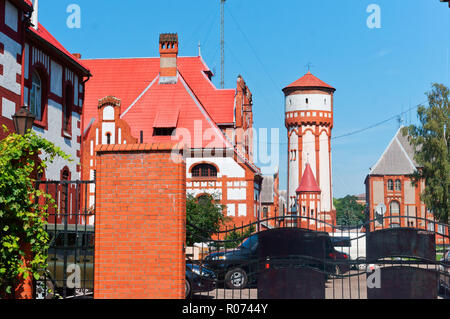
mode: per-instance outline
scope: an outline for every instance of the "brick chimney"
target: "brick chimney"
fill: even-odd
[[[167,34],[160,34],[159,44],[160,58],[160,77],[177,77],[177,66],[178,44],[178,36],[175,32],[175,34],[165,33]]]

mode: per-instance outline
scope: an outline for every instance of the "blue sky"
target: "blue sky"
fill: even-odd
[[[449,86],[450,28],[450,8],[437,0],[349,0],[345,1],[325,0],[317,1],[295,0],[272,1],[266,0],[227,0],[225,12],[225,83],[227,88],[235,88],[237,75],[242,74],[253,94],[255,127],[260,128],[279,128],[279,159],[281,188],[286,188],[287,140],[284,124],[284,106],[282,88],[299,78],[307,71],[306,63],[312,63],[311,72],[337,89],[335,96],[333,137],[341,136],[383,121],[426,101],[425,92],[429,90],[432,82],[439,82]],[[200,41],[203,59],[215,73],[214,84],[219,87],[220,80],[220,21],[219,0],[198,0],[192,1],[170,0],[161,1],[77,0],[40,0],[39,20],[69,51],[82,53],[83,58],[143,57],[158,56],[158,38],[160,33],[178,32],[181,56],[197,56]],[[332,144],[333,196],[338,197],[365,192],[364,179],[383,152],[399,127],[398,122],[394,119],[383,124],[354,135],[334,139]],[[81,29],[68,29],[66,7],[71,4],[78,4],[81,9]],[[368,29],[366,22],[370,14],[365,11],[370,4],[377,4],[381,10],[381,29]],[[406,113],[405,120],[416,124],[416,111]],[[268,173],[272,169],[263,167],[263,172]]]

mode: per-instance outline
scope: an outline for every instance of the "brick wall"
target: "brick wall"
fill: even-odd
[[[97,183],[95,241],[96,239],[95,264],[95,298],[128,298],[171,299],[184,298],[185,290],[185,256],[184,252],[185,232],[186,179],[184,162],[176,163],[171,159],[172,144],[128,144],[124,145],[102,145],[97,147]],[[178,154],[177,159],[181,158]]]

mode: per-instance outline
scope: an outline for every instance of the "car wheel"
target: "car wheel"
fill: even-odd
[[[225,282],[227,287],[231,289],[243,289],[247,286],[248,280],[247,274],[246,273],[243,269],[239,268],[234,268],[227,272],[225,276]]]
[[[186,299],[190,299],[192,296],[191,284],[190,283],[188,279],[185,279],[185,297]]]

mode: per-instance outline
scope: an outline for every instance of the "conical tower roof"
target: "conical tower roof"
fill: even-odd
[[[302,77],[284,88],[283,91],[287,89],[294,88],[324,88],[329,89],[335,91],[335,88],[329,85],[315,76],[309,71],[307,71],[309,72]]]
[[[307,163],[299,186],[296,191],[296,193],[313,192],[319,193],[321,192],[320,188],[317,183],[309,163]]]

